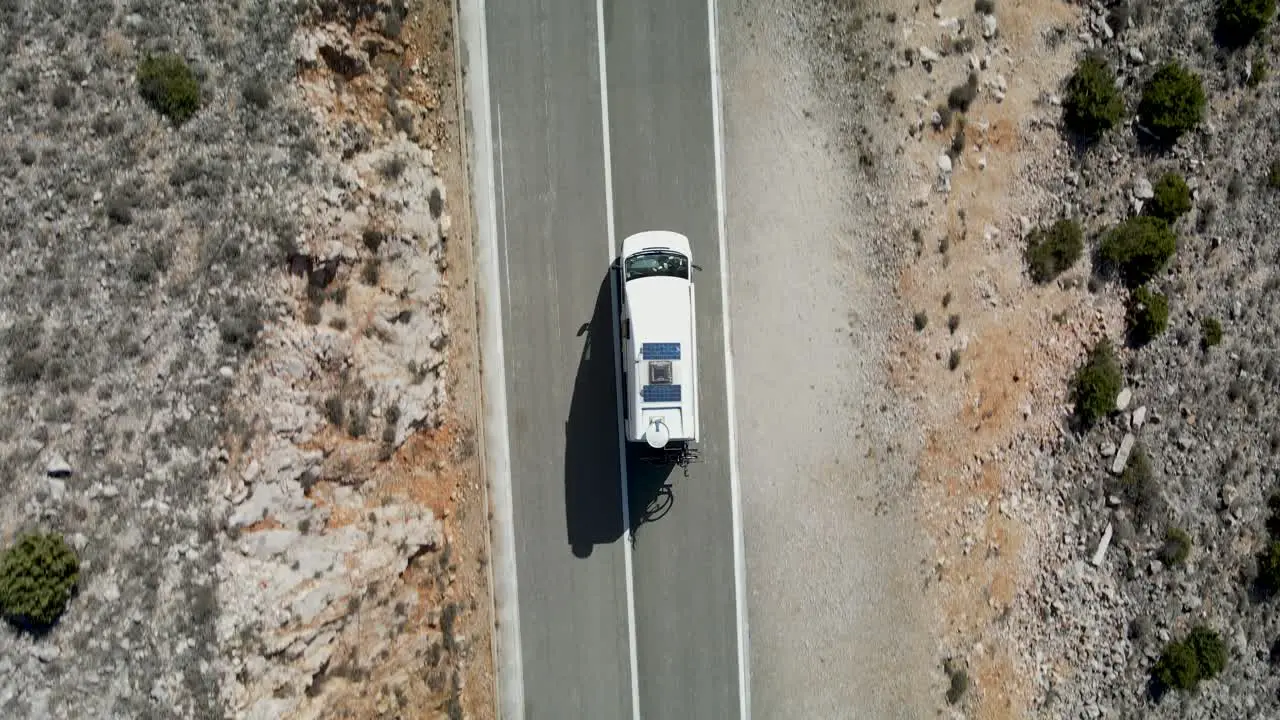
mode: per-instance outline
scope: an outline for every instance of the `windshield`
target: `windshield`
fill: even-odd
[[[627,258],[625,264],[625,281],[648,277],[672,277],[689,280],[689,269],[688,258],[681,254],[670,250],[651,250],[637,253]]]

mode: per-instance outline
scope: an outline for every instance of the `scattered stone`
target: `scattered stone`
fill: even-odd
[[[1133,194],[1134,198],[1141,200],[1151,200],[1154,196],[1154,190],[1150,181],[1144,177],[1139,177],[1134,181]]]
[[[1112,524],[1108,522],[1102,537],[1091,559],[1091,564],[1096,567],[1100,565],[1109,546],[1112,537],[1113,529]]]
[[[1127,409],[1131,400],[1132,394],[1132,389],[1126,387],[1119,392],[1115,403],[1117,411],[1123,411]]]
[[[950,156],[944,153],[938,156],[937,161],[937,165],[940,171],[945,174],[952,172],[953,166]]]
[[[989,40],[996,36],[998,29],[998,22],[996,16],[992,14],[987,14],[982,16],[982,38]]]
[[[1135,437],[1130,433],[1126,433],[1123,438],[1113,460],[1111,467],[1111,472],[1118,475],[1123,472],[1127,464],[1127,461],[1135,443]]]
[[[921,62],[927,64],[932,64],[938,62],[940,58],[939,54],[926,46],[921,46],[918,51]]]
[[[1141,406],[1135,410],[1132,416],[1131,422],[1133,429],[1139,429],[1144,425],[1147,414],[1147,406]]]
[[[71,466],[67,460],[61,455],[54,455],[46,467],[46,475],[51,478],[67,478],[71,476],[73,471]]]
[[[1129,60],[1136,64],[1142,64],[1145,59],[1142,52],[1136,47],[1131,47],[1128,51],[1128,56]]]

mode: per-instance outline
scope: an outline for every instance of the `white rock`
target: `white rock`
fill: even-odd
[[[1118,395],[1116,399],[1116,409],[1120,411],[1126,410],[1131,400],[1132,394],[1132,390],[1129,388],[1124,388]]]
[[[985,170],[987,166],[987,160],[986,156],[981,156],[978,160],[978,166],[979,170]]]
[[[1134,411],[1131,422],[1133,427],[1137,429],[1141,428],[1145,422],[1147,413],[1147,406],[1141,406]]]
[[[242,545],[246,555],[264,560],[284,552],[297,541],[300,535],[297,531],[286,529],[270,529],[249,534]]]
[[[984,39],[990,39],[995,36],[998,29],[998,22],[996,16],[988,14],[983,16],[982,21],[982,35]]]
[[[1150,181],[1144,177],[1139,177],[1134,181],[1133,196],[1141,200],[1148,200],[1154,197],[1154,190]]]
[[[1145,59],[1141,51],[1136,47],[1131,47],[1128,52],[1129,59],[1136,64],[1142,64]]]
[[[42,662],[49,663],[59,658],[60,652],[57,646],[52,644],[47,641],[37,641],[31,647],[30,651],[32,655]]]
[[[220,376],[230,379],[234,376],[234,372],[231,367],[223,365],[225,366],[220,367],[218,371]]]
[[[1100,565],[1109,546],[1113,531],[1112,524],[1108,523],[1101,539],[1091,559],[1091,563],[1096,567]]]
[[[72,468],[66,459],[60,455],[54,455],[49,462],[46,468],[46,475],[52,478],[62,478],[69,477],[73,472]]]
[[[1121,443],[1113,459],[1111,467],[1111,472],[1115,474],[1119,474],[1123,472],[1127,464],[1127,461],[1135,443],[1135,437],[1130,433],[1126,433],[1122,439]]]
[[[937,165],[940,171],[944,173],[948,173],[952,172],[953,166],[950,156],[944,153],[938,156],[937,161]]]
[[[918,51],[920,59],[923,63],[934,63],[941,59],[940,58],[939,54],[926,46],[921,46]]]

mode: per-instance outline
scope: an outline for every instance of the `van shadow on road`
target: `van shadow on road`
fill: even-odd
[[[568,541],[574,555],[581,558],[589,556],[596,545],[613,543],[623,536],[624,527],[619,439],[622,432],[617,394],[617,359],[614,344],[615,320],[612,308],[612,272],[606,272],[599,289],[591,319],[577,331],[582,347],[565,433],[564,457],[566,517]],[[630,450],[627,454],[629,508],[632,534],[642,523],[655,521],[669,510],[674,499],[668,480],[671,468],[648,465],[636,461]]]

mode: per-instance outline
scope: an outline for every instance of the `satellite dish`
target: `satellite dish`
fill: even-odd
[[[650,447],[656,449],[660,449],[666,446],[670,438],[670,433],[664,422],[660,419],[654,419],[645,434],[645,438]]]

